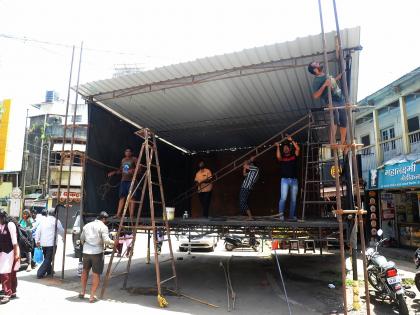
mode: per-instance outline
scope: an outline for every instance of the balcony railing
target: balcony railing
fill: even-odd
[[[403,140],[402,136],[401,136],[379,142],[382,158],[378,166],[376,156],[376,144],[374,144],[360,148],[357,153],[361,155],[362,169],[362,176],[367,182],[369,174],[369,170],[377,168],[381,164],[391,159],[404,153],[403,144]],[[408,134],[410,146],[410,153],[417,153],[420,158],[420,130],[417,131]]]
[[[380,148],[383,157],[381,162],[383,162],[391,159],[399,155],[403,154],[404,150],[403,149],[402,136],[401,136],[386,140],[379,142],[380,146]]]

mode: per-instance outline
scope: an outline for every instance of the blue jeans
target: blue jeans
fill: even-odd
[[[284,215],[285,207],[288,194],[290,188],[291,192],[290,205],[289,219],[290,217],[291,219],[296,217],[296,201],[298,190],[298,180],[295,178],[282,178],[281,181],[280,186],[280,190],[281,196],[279,202],[279,209],[280,215]]]

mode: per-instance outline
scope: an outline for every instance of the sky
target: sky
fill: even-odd
[[[115,64],[138,64],[146,70],[159,66],[281,42],[320,33],[317,0],[252,0],[152,0],[121,0],[117,1],[97,0],[0,0],[0,99],[11,98],[13,103],[12,120],[14,128],[8,151],[11,155],[21,155],[26,107],[31,104],[43,101],[47,90],[57,90],[62,98],[66,98],[70,68],[71,46],[84,42],[80,83],[112,77]],[[418,40],[420,0],[337,0],[341,28],[360,26],[362,51],[360,55],[358,96],[359,100],[419,66],[420,44]],[[322,0],[326,32],[335,29],[331,0]],[[76,71],[74,71],[72,85],[76,85]]]

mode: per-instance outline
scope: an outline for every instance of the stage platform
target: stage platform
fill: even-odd
[[[248,220],[244,217],[224,217],[202,218],[178,218],[168,221],[171,230],[171,234],[176,234],[188,232],[195,232],[205,234],[215,233],[221,235],[230,233],[241,234],[246,234],[251,231],[262,236],[270,238],[278,234],[284,235],[286,239],[304,233],[312,235],[318,239],[327,237],[338,233],[339,228],[339,224],[335,218],[313,219],[293,221],[281,221],[277,218],[269,217],[256,217],[252,220]],[[139,222],[139,226],[146,227],[151,225],[151,218],[142,217]],[[344,233],[344,238],[347,239],[348,232],[347,223],[343,223]],[[121,222],[117,219],[111,219],[110,224],[115,227]],[[159,226],[163,226],[163,218],[158,218],[155,223]],[[150,230],[139,228],[139,232],[143,231],[147,233]],[[131,226],[126,219],[125,227]]]
[[[313,220],[297,221],[282,221],[275,219],[264,217],[257,217],[252,220],[246,220],[245,218],[237,217],[216,217],[214,218],[190,218],[186,219],[180,218],[176,218],[167,222],[169,222],[170,227],[184,226],[195,227],[205,226],[226,227],[253,227],[284,228],[338,228],[338,223],[336,219]],[[141,223],[150,224],[150,218],[141,218]],[[156,221],[159,225],[164,221],[161,219],[157,219]]]

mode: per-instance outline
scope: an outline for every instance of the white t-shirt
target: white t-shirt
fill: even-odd
[[[92,255],[99,254],[103,253],[104,249],[104,244],[113,244],[114,242],[110,239],[108,227],[100,220],[96,220],[89,223],[84,226],[80,239],[83,245],[83,253]]]

